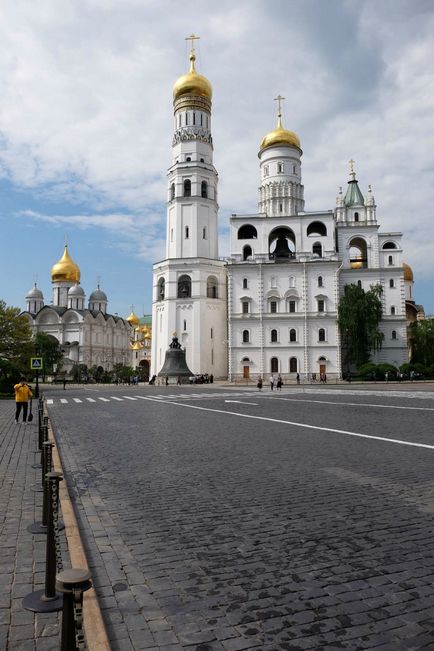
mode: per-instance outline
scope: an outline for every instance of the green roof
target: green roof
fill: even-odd
[[[146,326],[151,326],[152,324],[152,315],[144,315],[143,317],[139,318],[139,323],[141,326],[148,325]]]
[[[353,179],[348,182],[348,186],[344,201],[344,202],[347,207],[355,205],[364,205],[364,198],[359,188],[357,179]]]

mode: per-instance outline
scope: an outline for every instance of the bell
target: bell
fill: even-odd
[[[188,367],[186,361],[186,353],[185,349],[182,349],[177,337],[174,335],[168,350],[166,351],[164,364],[158,374],[161,377],[191,377],[193,374]]]
[[[286,237],[283,234],[278,237],[274,253],[274,258],[289,258],[291,254]]]

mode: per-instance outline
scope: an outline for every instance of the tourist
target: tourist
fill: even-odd
[[[32,396],[32,392],[30,387],[27,383],[26,378],[22,376],[19,382],[14,386],[16,406],[15,423],[19,424],[18,423],[21,410],[23,411],[23,423],[27,425],[28,403],[29,400]]]

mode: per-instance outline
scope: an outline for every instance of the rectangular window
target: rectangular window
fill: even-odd
[[[394,279],[390,279],[389,282],[389,286],[390,288],[394,288],[395,284],[394,283]]]
[[[210,333],[210,338],[213,339],[213,328],[211,328]]]
[[[318,301],[318,312],[324,312],[325,310],[325,301],[321,299],[319,300]]]
[[[184,320],[183,323],[183,330],[186,331],[186,320]]]
[[[189,239],[189,228],[187,225],[185,228],[185,239]]]
[[[206,237],[206,227],[204,227],[203,230],[203,238],[204,240],[208,239]]]
[[[270,312],[273,313],[277,313],[277,302],[275,301],[271,301],[270,304]]]
[[[248,314],[249,312],[249,302],[247,301],[243,301],[242,304],[242,313],[244,314]]]
[[[294,301],[289,301],[289,312],[291,313],[295,313],[296,311],[296,302]]]

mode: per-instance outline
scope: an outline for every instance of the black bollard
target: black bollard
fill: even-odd
[[[49,472],[46,476],[46,480],[49,485],[49,500],[46,549],[46,558],[45,589],[39,590],[31,593],[23,599],[22,604],[25,609],[35,612],[55,612],[62,608],[63,599],[61,594],[56,593],[55,581],[56,575],[56,536],[58,532],[57,524],[59,497],[59,483],[63,478],[61,473],[53,472]]]
[[[52,449],[55,444],[50,441],[43,442],[42,459],[42,470],[43,494],[42,521],[36,521],[27,527],[27,530],[31,533],[38,534],[47,533],[48,515],[50,498],[49,489],[49,485],[45,478],[46,474],[52,471]],[[64,526],[60,527],[64,529]]]
[[[63,602],[61,640],[60,651],[78,651],[79,647],[78,644],[84,643],[84,635],[82,627],[83,617],[82,618],[83,593],[92,587],[91,576],[88,570],[76,568],[61,571],[56,578],[56,589],[63,594]]]
[[[42,443],[43,441],[42,436],[43,416],[43,406],[40,402],[38,408],[38,435],[39,449],[42,450]]]

